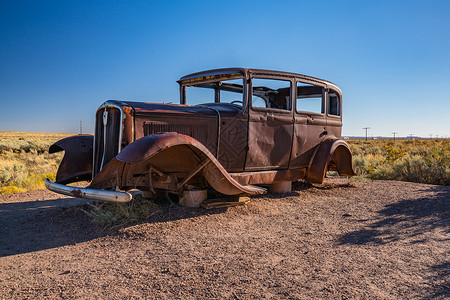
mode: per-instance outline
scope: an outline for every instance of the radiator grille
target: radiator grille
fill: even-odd
[[[121,112],[118,108],[112,107],[98,109],[96,116],[95,134],[94,153],[94,162],[93,177],[100,172],[102,168],[118,154],[119,142],[121,118],[122,118]],[[104,117],[105,111],[107,112],[106,117],[106,129],[104,125]]]

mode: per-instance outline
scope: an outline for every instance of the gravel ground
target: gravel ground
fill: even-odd
[[[361,181],[342,179],[328,179],[324,185],[310,185],[300,182],[294,184],[292,193],[265,195],[251,198],[251,202],[245,206],[209,210],[171,206],[140,224],[105,230],[93,224],[80,208],[87,200],[62,197],[47,191],[30,192],[0,197],[0,298],[90,298],[94,299],[141,298],[175,299],[214,298],[248,299],[252,298],[315,299],[450,299],[450,187],[390,181]]]

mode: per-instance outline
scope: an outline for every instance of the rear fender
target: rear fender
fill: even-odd
[[[323,141],[318,147],[307,170],[306,179],[309,182],[322,184],[329,166],[333,166],[340,175],[347,176],[351,176],[355,175],[352,165],[352,156],[350,148],[346,142],[340,139],[335,139],[331,138]]]
[[[176,133],[163,133],[150,135],[137,140],[126,147],[112,160],[111,160],[93,180],[90,186],[92,188],[113,188],[117,186],[123,189],[137,188],[141,189],[152,188],[164,189],[179,193],[186,188],[192,178],[198,182],[205,181],[218,192],[230,195],[243,194],[259,194],[264,193],[265,189],[247,185],[242,185],[235,181],[204,145],[197,140],[189,136]]]
[[[67,184],[67,183],[92,179],[93,141],[93,135],[77,135],[62,139],[51,145],[49,149],[49,153],[54,153],[62,151],[66,151],[57,172],[56,179],[57,183]]]

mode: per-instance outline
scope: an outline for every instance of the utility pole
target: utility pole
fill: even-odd
[[[80,134],[82,134],[82,122],[80,119]]]
[[[409,136],[411,139],[412,141],[413,139],[413,134],[409,134]]]
[[[393,138],[395,142],[397,132],[393,132],[392,135],[393,133]]]
[[[368,137],[367,133],[369,128],[370,130],[370,127],[366,127],[362,129],[365,129],[365,139],[367,142],[367,135]]]
[[[432,134],[430,134],[430,139],[432,139]]]

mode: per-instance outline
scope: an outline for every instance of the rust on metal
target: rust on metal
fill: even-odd
[[[86,180],[90,180],[91,179],[93,152],[93,135],[77,135],[62,139],[50,146],[49,153],[54,153],[62,151],[66,151],[57,172],[56,178],[56,182],[63,183],[67,183]]]
[[[80,198],[82,197],[82,193],[81,190],[77,189],[76,189],[72,191],[71,192],[72,196],[77,197],[75,198]]]
[[[122,190],[138,189],[145,192],[168,191],[182,196],[184,191],[205,189],[210,187],[221,193],[231,195],[264,193],[265,189],[257,185],[269,185],[304,179],[310,182],[322,183],[328,170],[336,170],[342,175],[353,176],[351,150],[341,138],[342,122],[342,92],[336,85],[328,81],[300,74],[276,71],[240,68],[230,68],[205,71],[184,76],[178,81],[180,88],[180,104],[168,104],[110,100],[101,105],[96,114],[94,136],[74,136],[60,141],[51,146],[50,152],[65,151],[65,155],[57,174],[56,183],[67,183],[82,180],[91,180],[89,189]]]

